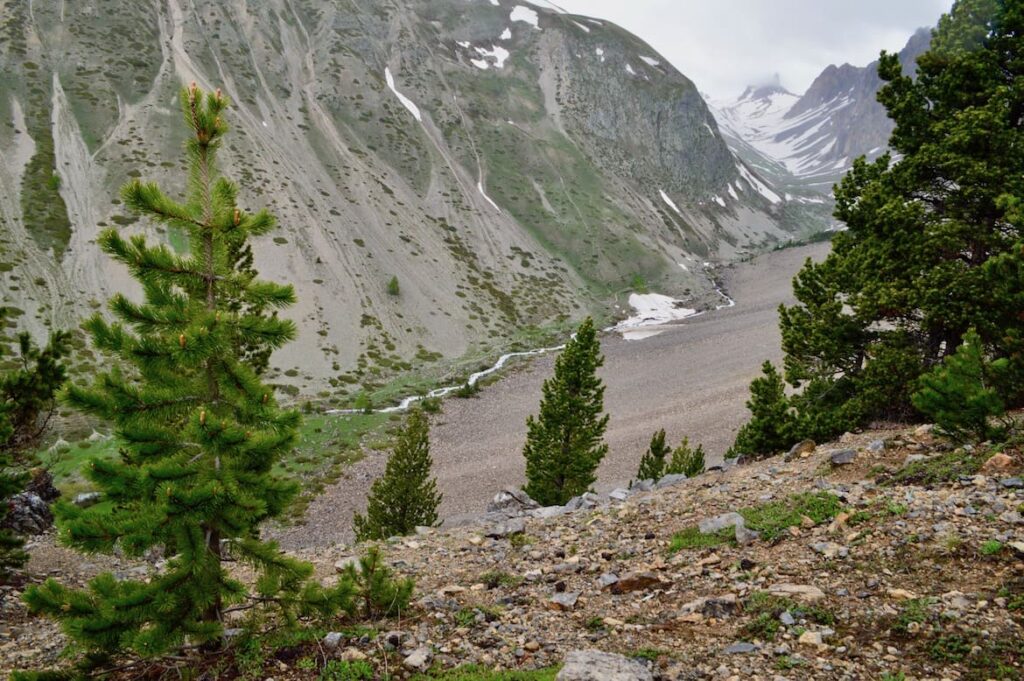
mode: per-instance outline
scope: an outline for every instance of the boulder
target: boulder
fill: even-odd
[[[97,492],[86,492],[77,494],[73,500],[74,505],[83,508],[89,507],[99,502],[101,498],[101,493]]]
[[[403,664],[406,668],[421,672],[425,671],[429,668],[432,658],[432,654],[429,648],[425,647],[420,647],[415,650],[404,659]]]
[[[659,489],[678,484],[688,479],[686,475],[682,474],[671,474],[663,477],[658,481],[655,487]]]
[[[818,588],[814,586],[788,583],[777,583],[769,587],[769,593],[774,596],[788,597],[806,603],[815,603],[825,598],[825,594]]]
[[[848,465],[853,463],[857,456],[857,451],[854,449],[839,449],[830,451],[830,460],[833,466]]]
[[[729,512],[711,518],[707,518],[702,520],[698,523],[698,527],[701,534],[714,534],[728,527],[745,526],[745,520],[741,515],[735,512]]]
[[[553,595],[549,602],[549,608],[560,611],[570,611],[574,609],[579,597],[580,592],[561,592]]]
[[[22,492],[7,499],[8,511],[1,526],[22,535],[34,535],[41,534],[48,530],[53,524],[53,516],[48,504],[37,494],[33,492]]]
[[[556,681],[653,681],[653,674],[640,662],[615,654],[590,650],[571,651],[566,657],[562,668],[556,677]]]
[[[980,470],[982,474],[991,476],[1005,472],[1012,469],[1014,465],[1013,458],[1004,453],[997,453],[988,459],[982,466]]]
[[[625,501],[630,495],[629,490],[622,488],[618,488],[609,493],[609,498],[614,501]]]
[[[496,524],[486,531],[486,536],[490,538],[503,538],[518,534],[523,534],[525,531],[525,519],[518,518],[510,518],[507,520]]]
[[[759,646],[748,642],[736,642],[725,648],[723,652],[728,655],[747,654],[755,652],[759,650]]]
[[[340,632],[329,632],[323,637],[322,642],[323,647],[327,650],[334,650],[338,648],[343,638],[343,634]]]
[[[795,444],[787,453],[784,458],[786,461],[790,461],[808,456],[815,451],[817,445],[814,441],[808,439]]]
[[[756,531],[748,529],[742,524],[737,524],[734,529],[735,533],[735,539],[738,545],[743,546],[749,545],[760,538],[760,533]]]
[[[500,513],[512,516],[521,515],[526,512],[540,507],[540,505],[521,490],[516,490],[504,489],[496,494],[485,510],[489,513]]]

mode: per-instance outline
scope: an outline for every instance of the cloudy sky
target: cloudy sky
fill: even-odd
[[[567,11],[611,20],[643,38],[706,92],[717,98],[735,98],[747,84],[767,82],[778,72],[784,86],[798,94],[803,92],[827,64],[847,62],[861,67],[876,59],[880,49],[899,50],[916,28],[935,25],[939,16],[950,8],[953,0],[552,0]]]

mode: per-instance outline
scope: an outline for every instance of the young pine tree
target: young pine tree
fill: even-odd
[[[528,435],[524,450],[527,482],[523,491],[543,505],[560,505],[587,491],[596,479],[595,471],[609,448],[602,442],[609,416],[601,416],[605,388],[596,371],[604,364],[593,320],[587,317],[556,360],[553,377],[544,382],[539,415],[536,419],[532,415],[527,419]]]
[[[751,413],[751,420],[740,429],[734,444],[727,454],[730,459],[740,455],[757,456],[770,456],[792,445],[794,426],[794,419],[789,410],[789,402],[784,392],[784,384],[782,378],[771,362],[766,361],[762,366],[763,375],[753,380],[750,387],[751,396],[746,405]]]
[[[993,386],[993,375],[1006,365],[1006,359],[998,360],[994,365],[987,361],[982,341],[972,328],[964,337],[964,341],[952,355],[947,356],[944,362],[920,378],[920,388],[913,396],[913,403],[919,410],[933,419],[940,430],[958,440],[985,441],[994,432],[989,420],[1004,413],[1004,403]]]
[[[664,473],[675,475],[682,474],[690,478],[705,472],[705,455],[702,445],[698,444],[695,448],[690,446],[688,437],[684,437],[680,445],[673,450],[670,462],[666,468]]]
[[[429,421],[421,409],[415,409],[410,412],[405,425],[387,462],[383,476],[374,481],[369,497],[366,515],[356,513],[353,521],[357,539],[361,541],[412,534],[417,526],[434,526],[437,522],[437,512],[442,496],[436,489],[436,480],[431,477],[432,460],[429,451]]]
[[[9,576],[12,569],[20,567],[28,560],[28,555],[23,549],[24,541],[19,537],[9,530],[0,528],[0,584],[4,583]],[[10,452],[0,444],[0,526],[8,511],[7,499],[21,490],[25,481],[25,476],[9,470],[12,463]],[[4,406],[0,404],[0,443],[7,441],[12,437],[13,429],[7,416],[7,411]]]
[[[14,369],[0,376],[0,526],[8,511],[7,498],[22,491],[27,476],[17,470],[21,455],[36,445],[44,433],[55,409],[55,396],[65,381],[66,369],[63,361],[68,351],[68,333],[54,332],[45,348],[35,346],[27,333],[18,334],[17,341],[18,352],[15,357]],[[11,569],[19,567],[27,561],[28,555],[22,550],[23,541],[11,531],[0,528],[0,584],[8,577]],[[0,338],[0,358],[4,357],[5,343]],[[6,316],[5,310],[0,307],[0,328]]]
[[[636,480],[651,480],[656,481],[661,479],[665,473],[666,459],[671,450],[665,443],[666,434],[663,428],[653,435],[647,451],[642,456],[637,474]]]
[[[109,302],[115,324],[96,315],[84,324],[97,348],[110,358],[111,370],[98,376],[92,386],[75,385],[66,390],[67,403],[113,424],[122,449],[117,460],[92,460],[84,471],[106,501],[84,510],[65,503],[57,506],[61,542],[87,553],[112,553],[116,548],[135,558],[154,548],[169,556],[164,570],[147,581],[120,580],[108,573],[93,579],[85,590],[68,589],[52,579],[25,594],[30,610],[60,620],[68,637],[89,653],[89,664],[103,664],[112,653],[154,655],[186,643],[212,645],[220,641],[229,605],[274,607],[290,625],[299,616],[330,613],[351,596],[351,583],[326,590],[309,580],[313,566],[282,555],[275,544],[258,540],[260,523],[282,515],[297,488],[271,473],[272,465],[293,446],[301,416],[295,411],[282,409],[251,366],[237,358],[238,347],[277,348],[295,337],[294,324],[247,310],[284,308],[296,300],[292,287],[259,280],[234,266],[245,238],[270,232],[276,221],[267,211],[251,213],[236,207],[237,186],[218,174],[216,159],[226,128],[224,114],[227,103],[220,93],[204,93],[194,85],[181,93],[181,103],[190,133],[186,146],[189,167],[188,192],[183,203],[168,197],[155,184],[132,181],[122,189],[124,204],[147,218],[182,230],[189,238],[189,255],[180,257],[164,246],[149,246],[141,235],[128,238],[106,229],[97,239],[102,249],[127,268],[142,285],[144,299],[138,303],[118,294]],[[227,559],[249,565],[258,577],[254,591],[230,576],[224,564]]]

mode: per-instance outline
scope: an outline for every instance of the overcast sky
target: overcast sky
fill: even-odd
[[[699,88],[717,98],[734,98],[749,84],[767,83],[777,71],[784,86],[800,95],[820,72],[831,63],[863,66],[876,59],[880,50],[899,51],[916,28],[935,25],[940,15],[951,7],[953,0],[552,0],[569,12],[611,20],[641,37],[696,83]]]

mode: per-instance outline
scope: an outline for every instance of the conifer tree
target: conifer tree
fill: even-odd
[[[835,190],[836,217],[848,227],[833,238],[831,255],[822,263],[807,263],[794,282],[797,304],[780,308],[786,380],[800,391],[791,402],[799,413],[799,437],[826,437],[874,419],[897,420],[919,416],[910,397],[918,388],[918,377],[955,352],[972,326],[994,359],[1019,357],[1020,291],[1006,284],[1005,268],[1012,269],[1024,235],[1019,199],[1024,192],[1024,108],[1024,10],[1017,0],[957,0],[935,28],[929,50],[918,59],[915,76],[903,74],[897,54],[882,54],[878,72],[885,84],[877,96],[896,125],[889,142],[893,152],[871,162],[859,158]],[[1011,407],[1024,404],[1024,390],[1007,386]]]
[[[57,506],[61,542],[87,553],[111,553],[117,548],[131,558],[159,548],[169,557],[164,570],[147,581],[119,580],[107,572],[92,580],[84,591],[65,587],[51,579],[24,596],[31,610],[59,619],[68,637],[89,653],[88,662],[94,665],[119,652],[150,656],[186,643],[212,645],[220,640],[229,606],[275,608],[288,624],[302,616],[328,613],[346,604],[353,587],[346,582],[328,590],[309,580],[313,566],[283,555],[274,543],[257,539],[260,523],[283,514],[297,487],[271,474],[272,465],[293,446],[301,416],[295,411],[282,409],[252,368],[236,356],[239,346],[274,349],[294,338],[295,326],[289,321],[254,313],[250,309],[282,309],[296,300],[292,287],[259,280],[234,266],[247,238],[268,233],[276,223],[267,211],[249,212],[236,206],[237,186],[219,174],[216,161],[226,129],[226,99],[218,93],[204,93],[194,84],[180,94],[189,134],[186,146],[189,169],[186,200],[175,201],[154,184],[132,181],[121,190],[125,205],[154,222],[176,227],[189,236],[189,253],[180,257],[164,246],[149,246],[143,236],[126,237],[112,229],[100,233],[98,245],[142,283],[142,303],[116,294],[109,305],[118,322],[110,323],[98,314],[84,324],[96,348],[111,358],[111,368],[90,386],[72,385],[66,392],[67,403],[113,424],[122,449],[117,460],[91,460],[84,472],[108,502],[83,509],[64,503]],[[258,577],[253,591],[228,574],[225,560],[248,564]]]
[[[794,419],[790,411],[790,405],[784,391],[784,384],[782,378],[771,362],[765,361],[762,366],[762,376],[754,380],[751,385],[751,396],[746,405],[751,413],[751,420],[742,427],[738,433],[735,443],[726,455],[730,458],[734,458],[740,455],[755,456],[770,456],[790,446],[793,442]]]
[[[682,474],[688,477],[693,477],[704,472],[705,468],[705,454],[701,444],[691,448],[688,437],[684,437],[679,446],[672,450],[671,460],[665,470],[665,474],[676,475]]]
[[[602,439],[608,423],[608,415],[602,416],[604,386],[596,371],[604,364],[592,319],[586,318],[555,362],[554,375],[543,384],[539,415],[536,419],[531,415],[527,421],[528,434],[524,451],[527,483],[523,491],[543,505],[560,505],[589,490],[596,479],[596,469],[609,449]]]
[[[8,578],[11,569],[21,567],[28,559],[28,554],[23,550],[24,542],[10,530],[0,528],[0,585]],[[0,526],[8,511],[7,499],[21,491],[26,477],[11,470],[12,461],[8,450],[0,444]],[[6,405],[0,405],[0,443],[10,440],[14,430],[7,416]]]
[[[22,455],[37,444],[44,433],[55,409],[55,396],[65,381],[66,371],[64,360],[68,351],[68,333],[59,331],[52,334],[46,348],[36,347],[27,331],[18,335],[13,368],[0,376],[0,526],[8,511],[7,498],[22,491],[27,477],[20,469]],[[10,569],[22,566],[29,556],[22,550],[24,542],[10,530],[0,529],[0,583],[8,576]],[[0,337],[0,360],[4,355],[6,343]],[[0,307],[0,328],[8,312]]]
[[[366,515],[356,513],[353,521],[357,540],[386,539],[392,536],[413,534],[417,526],[433,526],[437,524],[437,510],[442,498],[436,487],[436,480],[431,477],[432,459],[429,452],[429,421],[421,409],[413,409],[408,415],[406,423],[388,460],[384,474],[372,484]]]
[[[920,388],[913,396],[914,405],[925,414],[932,418],[941,431],[959,440],[985,441],[994,431],[989,420],[1004,413],[1004,404],[994,387],[993,375],[1009,364],[1005,358],[991,365],[986,359],[981,339],[972,328],[964,337],[964,341],[953,355],[947,356],[943,363],[921,377]]]
[[[666,459],[671,450],[665,443],[666,434],[664,429],[660,429],[653,435],[647,451],[642,456],[637,474],[636,480],[650,480],[657,481],[661,479],[665,473]]]

